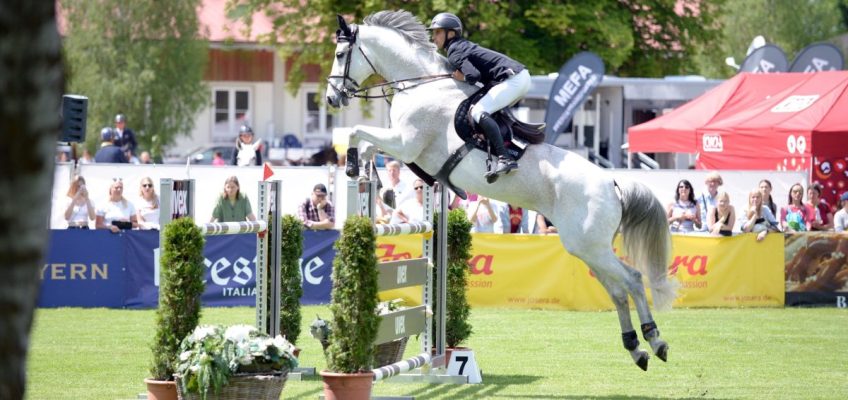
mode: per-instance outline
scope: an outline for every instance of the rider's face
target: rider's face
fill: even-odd
[[[437,28],[437,29],[432,30],[432,40],[439,50],[443,49],[445,44],[446,36],[446,29]]]

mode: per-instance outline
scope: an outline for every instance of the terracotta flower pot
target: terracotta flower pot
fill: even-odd
[[[143,381],[147,384],[148,396],[148,400],[177,400],[178,398],[176,382],[172,381],[162,381],[151,379],[146,379]]]
[[[373,372],[358,373],[352,374],[335,373],[325,370],[320,372],[324,383],[324,394],[325,400],[369,400],[371,396],[371,391],[374,376]]]

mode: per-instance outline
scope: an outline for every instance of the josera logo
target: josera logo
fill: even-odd
[[[494,272],[492,268],[494,255],[479,254],[473,257],[469,263],[471,275],[490,275]],[[412,254],[409,252],[394,253],[397,246],[392,244],[381,244],[377,246],[377,252],[378,260],[382,262],[409,259],[413,258]],[[420,253],[417,257],[421,257]]]
[[[687,256],[675,256],[674,259],[669,268],[669,272],[673,275],[677,275],[678,269],[682,266],[685,268],[689,275],[695,276],[700,275],[705,275],[708,273],[707,269],[708,257],[704,255]]]

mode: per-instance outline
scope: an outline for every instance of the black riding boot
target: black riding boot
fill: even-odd
[[[497,163],[493,166],[493,170],[488,172],[486,175],[489,179],[491,184],[500,175],[511,171],[518,168],[518,163],[510,157],[506,151],[503,140],[500,134],[500,129],[496,121],[487,113],[483,113],[478,124],[482,128],[486,135],[487,139],[492,147],[493,151],[498,157]]]

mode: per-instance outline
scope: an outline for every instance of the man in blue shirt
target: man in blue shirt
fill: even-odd
[[[96,163],[127,163],[128,161],[122,149],[114,144],[114,133],[112,128],[108,127],[104,127],[101,131],[101,137],[102,143],[100,148],[95,155],[94,159]]]

